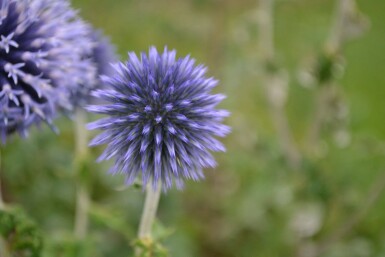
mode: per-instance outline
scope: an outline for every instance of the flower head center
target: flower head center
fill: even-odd
[[[168,118],[168,117],[170,113],[173,109],[173,105],[169,103],[165,104],[161,104],[157,103],[158,104],[154,104],[146,105],[144,108],[144,113],[147,120],[151,120],[155,122],[157,124],[161,123]]]

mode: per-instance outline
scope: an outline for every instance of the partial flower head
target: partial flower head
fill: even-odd
[[[115,164],[111,169],[111,173],[122,172],[127,176],[126,184],[132,184],[137,176],[141,176],[144,187],[150,180],[155,188],[159,181],[167,189],[171,188],[174,183],[181,188],[185,179],[199,180],[203,178],[202,168],[215,167],[216,163],[210,151],[225,151],[225,147],[214,137],[223,137],[230,132],[230,128],[220,122],[229,115],[228,111],[215,109],[216,105],[226,97],[220,94],[211,94],[211,90],[217,85],[216,79],[205,77],[206,69],[203,65],[194,66],[195,60],[188,57],[176,59],[176,50],[169,51],[165,49],[163,53],[158,53],[156,49],[151,47],[147,56],[144,52],[139,57],[130,51],[128,62],[114,65],[115,72],[114,76],[101,78],[110,88],[95,91],[94,96],[103,100],[108,104],[90,106],[87,110],[108,116],[89,124],[89,129],[105,130],[91,141],[91,145],[109,144],[98,160],[106,160],[115,157]]]
[[[93,48],[92,57],[91,55],[92,60],[96,65],[97,69],[97,73],[101,75],[112,75],[113,69],[111,64],[117,61],[116,51],[115,46],[111,44],[110,39],[106,36],[99,30],[92,30],[91,37],[95,43],[95,47]]]
[[[55,116],[57,107],[66,108],[71,108],[69,88],[81,84],[96,77],[96,68],[91,60],[83,58],[86,54],[92,52],[92,42],[89,36],[90,27],[78,18],[77,14],[70,6],[69,2],[65,0],[0,0],[0,66],[3,70],[0,74],[0,132],[4,141],[8,134],[17,131],[22,135],[26,135],[28,127],[34,124],[44,122],[52,126],[52,120]]]
[[[83,107],[88,104],[92,102],[91,92],[104,86],[100,78],[101,75],[112,75],[113,71],[111,64],[116,62],[118,58],[115,52],[115,46],[111,44],[110,39],[106,36],[99,30],[93,29],[89,35],[93,45],[91,53],[86,53],[84,58],[89,60],[95,65],[96,71],[96,76],[92,79],[88,80],[85,84],[79,85],[72,87],[71,98],[72,105],[75,107]]]

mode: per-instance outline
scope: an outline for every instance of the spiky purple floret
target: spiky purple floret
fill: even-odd
[[[91,60],[82,58],[92,51],[92,43],[89,37],[90,27],[78,18],[77,14],[70,6],[69,2],[65,0],[0,0],[0,132],[4,142],[6,135],[18,130],[20,134],[25,135],[29,126],[37,123],[44,122],[51,125],[56,112],[57,107],[71,108],[69,99],[70,93],[68,89],[84,83],[87,81],[96,79],[96,69]]]
[[[96,43],[92,53],[91,59],[96,65],[97,69],[97,73],[101,75],[105,75],[109,76],[112,75],[113,71],[111,64],[117,62],[118,60],[115,47],[110,41],[110,39],[106,36],[99,30],[93,30],[91,37]]]
[[[115,46],[111,43],[109,38],[104,35],[101,31],[93,29],[89,36],[92,40],[93,44],[92,52],[83,57],[92,61],[96,68],[96,75],[95,79],[89,80],[84,84],[73,88],[71,99],[72,105],[76,107],[83,107],[88,104],[91,104],[92,102],[91,92],[102,87],[104,85],[100,79],[100,75],[105,75],[109,76],[112,75],[113,71],[111,64],[117,62],[118,58],[115,52]]]
[[[141,175],[144,186],[151,180],[155,188],[160,180],[165,189],[169,189],[175,181],[176,187],[181,188],[185,179],[199,180],[203,178],[202,168],[217,166],[210,151],[225,151],[225,148],[214,136],[223,137],[230,132],[230,127],[221,124],[221,120],[229,115],[228,111],[215,109],[216,105],[224,99],[224,95],[218,94],[214,95],[209,92],[217,85],[217,81],[212,78],[205,78],[206,68],[202,65],[194,66],[195,60],[188,57],[176,59],[176,50],[168,51],[167,47],[161,55],[153,46],[149,51],[149,55],[142,53],[139,59],[134,53],[130,52],[128,62],[114,65],[115,75],[110,77],[103,77],[103,81],[111,88],[95,91],[94,96],[108,102],[104,105],[89,106],[88,110],[95,113],[103,114],[108,116],[88,125],[88,129],[100,129],[104,131],[93,139],[89,145],[109,144],[98,160],[107,160],[115,156],[115,164],[111,169],[112,173],[121,172],[125,173],[127,178],[127,184],[132,184],[137,176]]]

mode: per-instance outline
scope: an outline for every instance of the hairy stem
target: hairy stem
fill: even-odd
[[[143,212],[142,213],[141,219],[138,232],[138,237],[139,239],[150,238],[151,236],[151,231],[154,219],[155,219],[156,213],[157,210],[160,197],[161,189],[161,185],[159,182],[155,190],[152,186],[152,183],[148,183],[146,191],[146,195]]]
[[[82,177],[83,167],[84,162],[88,155],[88,135],[87,131],[85,127],[86,123],[86,115],[85,111],[79,108],[76,113],[75,120],[75,143],[76,147],[75,150],[76,158],[75,156],[76,178],[76,206],[75,223],[74,232],[75,236],[79,239],[83,239],[86,237],[88,225],[88,211],[90,202],[88,189],[86,183]]]
[[[262,55],[262,62],[265,67],[264,82],[264,87],[266,92],[270,110],[275,129],[279,138],[282,150],[291,168],[296,169],[300,166],[301,156],[294,142],[287,117],[285,113],[285,108],[288,91],[288,79],[284,74],[280,73],[275,65],[274,32],[273,10],[274,6],[274,0],[259,0],[259,7],[258,15],[259,21],[259,50]]]

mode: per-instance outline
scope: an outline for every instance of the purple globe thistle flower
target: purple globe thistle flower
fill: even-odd
[[[217,85],[217,81],[212,78],[205,78],[206,68],[202,65],[194,67],[195,60],[188,57],[176,59],[176,50],[168,51],[167,47],[161,55],[153,46],[149,51],[149,56],[142,52],[140,60],[133,52],[128,53],[129,59],[125,64],[121,63],[114,65],[116,75],[109,77],[103,76],[103,80],[111,88],[95,91],[94,96],[107,102],[107,104],[89,106],[88,110],[95,113],[109,115],[88,125],[88,129],[100,129],[104,131],[93,139],[89,145],[93,146],[103,144],[109,144],[98,160],[107,160],[115,156],[115,164],[111,169],[112,173],[121,172],[126,173],[126,184],[132,184],[137,176],[141,175],[144,186],[151,180],[154,188],[160,180],[165,189],[169,189],[175,181],[176,187],[181,188],[185,179],[199,180],[203,178],[202,168],[217,166],[210,151],[225,151],[225,148],[214,136],[223,137],[230,132],[230,128],[220,122],[230,114],[224,110],[218,110],[214,107],[225,98],[222,94],[212,95],[211,90]]]
[[[81,84],[96,77],[96,69],[91,61],[82,57],[92,51],[92,43],[89,37],[90,27],[81,20],[66,0],[0,0],[0,66],[3,70],[0,74],[0,131],[3,142],[7,135],[15,131],[19,132],[22,136],[26,135],[28,127],[34,124],[44,122],[52,126],[52,120],[55,116],[57,107],[70,108],[68,88]]]

